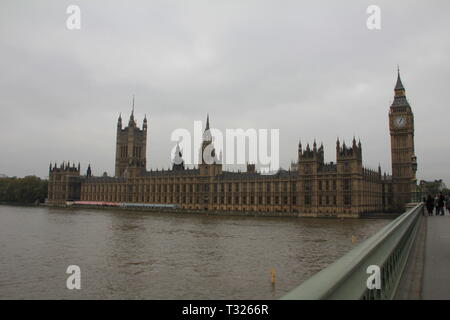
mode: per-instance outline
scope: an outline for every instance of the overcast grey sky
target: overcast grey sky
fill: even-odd
[[[262,1],[231,0],[175,1],[79,1],[0,1],[0,151],[0,173],[19,176],[31,174],[47,177],[49,161],[81,161],[83,172],[90,161],[95,174],[114,171],[116,122],[119,112],[128,120],[132,96],[136,93],[136,117],[140,125],[145,113],[149,120],[147,169],[169,167],[171,148],[170,133],[177,128],[193,129],[193,120],[204,120],[208,111],[212,126],[223,130],[227,128],[280,128],[280,164],[285,167],[296,158],[298,140],[324,142],[326,161],[335,161],[335,142],[337,136],[350,142],[354,134],[362,140],[364,165],[375,168],[381,163],[383,170],[391,171],[388,113],[396,80],[396,65],[400,64],[403,82],[415,116],[416,150],[419,163],[418,179],[443,178],[450,185],[449,106],[450,1],[446,0],[424,1],[403,0],[389,1]],[[372,3],[381,7],[382,30],[368,31],[366,9]],[[72,3],[81,7],[81,30],[66,29],[66,8]]]

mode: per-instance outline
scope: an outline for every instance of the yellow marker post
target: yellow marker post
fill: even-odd
[[[276,281],[276,273],[274,268],[272,268],[271,271],[271,281],[272,285],[274,285]]]

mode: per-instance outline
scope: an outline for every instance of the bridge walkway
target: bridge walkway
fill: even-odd
[[[422,299],[427,300],[450,300],[450,215],[448,214],[444,216],[436,216],[426,217],[427,223],[427,230],[425,246],[424,272],[423,276],[422,295]]]

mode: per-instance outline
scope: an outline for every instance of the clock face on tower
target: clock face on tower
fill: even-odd
[[[403,128],[406,124],[406,118],[403,116],[398,116],[394,119],[394,123],[397,128]]]

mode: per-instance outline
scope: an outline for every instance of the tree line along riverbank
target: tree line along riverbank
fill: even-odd
[[[5,204],[31,205],[32,204],[43,203],[47,197],[48,191],[48,181],[35,176],[27,176],[23,178],[12,177],[0,178],[0,203]]]

